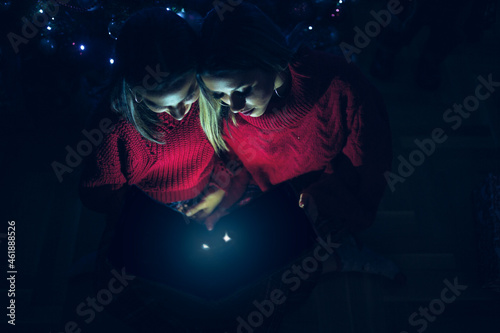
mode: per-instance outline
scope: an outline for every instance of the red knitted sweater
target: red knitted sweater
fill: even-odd
[[[164,135],[165,144],[157,144],[146,139],[136,130],[132,124],[122,118],[118,120],[113,130],[105,136],[103,141],[98,147],[95,155],[89,159],[83,175],[81,184],[82,188],[81,195],[82,201],[88,206],[99,211],[106,210],[100,196],[92,188],[105,188],[112,191],[118,190],[125,185],[136,185],[155,199],[165,203],[187,200],[195,197],[201,193],[209,182],[215,168],[223,169],[221,163],[217,163],[216,156],[212,147],[205,135],[200,124],[198,103],[194,103],[184,119],[179,122],[165,112],[158,115],[163,124],[157,127],[158,131]]]
[[[237,126],[225,121],[224,137],[231,150],[236,153],[262,190],[266,190],[274,185],[313,171],[323,172],[321,181],[304,185],[303,192],[310,192],[318,204],[329,207],[358,227],[366,227],[371,223],[386,185],[383,173],[391,167],[392,154],[389,124],[381,96],[356,67],[332,55],[304,49],[299,52],[297,60],[289,66],[292,81],[290,94],[285,98],[273,97],[264,115],[255,118],[236,115]]]

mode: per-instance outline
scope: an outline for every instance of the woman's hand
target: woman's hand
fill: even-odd
[[[210,215],[206,217],[204,223],[206,227],[209,231],[213,230],[217,222],[225,215],[229,214],[228,210],[235,204],[239,201],[244,194],[248,186],[250,179],[249,173],[246,170],[242,169],[234,175],[231,179],[229,186],[225,188],[227,192],[221,203],[219,205]]]
[[[221,189],[217,189],[217,190],[209,194],[202,199],[201,202],[194,206],[188,208],[186,212],[186,216],[195,218],[196,220],[200,220],[205,218],[210,215],[221,202],[225,195],[225,191]]]
[[[219,207],[210,215],[205,219],[204,223],[207,229],[207,230],[212,231],[215,226],[216,223],[223,217],[229,214],[227,210],[222,207]]]

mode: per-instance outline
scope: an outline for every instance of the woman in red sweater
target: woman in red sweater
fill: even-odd
[[[125,24],[117,41],[113,75],[109,97],[105,102],[104,113],[98,115],[100,119],[111,119],[114,124],[88,162],[82,179],[81,194],[82,201],[89,207],[98,211],[119,213],[125,195],[130,185],[136,185],[155,199],[183,211],[189,206],[189,214],[199,219],[208,216],[225,196],[224,188],[228,185],[229,174],[216,156],[199,123],[199,109],[197,101],[199,94],[195,71],[198,48],[198,38],[187,22],[174,13],[156,8],[142,11],[132,16]]]
[[[207,107],[202,109],[202,125],[216,149],[228,149],[239,157],[258,185],[264,191],[277,184],[308,174],[297,181],[301,195],[300,203],[318,220],[336,220],[330,227],[346,227],[351,230],[362,230],[372,223],[386,185],[384,174],[391,167],[392,155],[389,122],[381,96],[354,65],[347,64],[343,59],[327,54],[302,48],[295,53],[288,49],[284,38],[278,29],[265,15],[252,5],[241,4],[225,13],[222,21],[214,10],[207,17],[203,25],[201,40],[202,44],[199,76]]]
[[[340,258],[338,269],[345,271],[368,271],[395,278],[399,271],[394,264],[356,243],[349,233],[363,230],[372,224],[386,186],[384,174],[390,168],[392,160],[391,138],[388,118],[381,96],[356,67],[333,55],[301,48],[294,52],[289,48],[281,32],[268,17],[253,5],[243,3],[224,12],[214,9],[206,16],[201,33],[201,57],[198,74],[202,95],[200,99],[202,125],[209,139],[217,150],[227,150],[241,160],[261,190],[265,191],[282,182],[291,181],[300,194],[299,205],[307,211],[319,236],[324,237],[330,234],[342,235],[343,245],[336,251]]]
[[[98,109],[100,113],[95,115],[99,123],[113,124],[87,162],[82,178],[80,190],[82,202],[88,207],[107,214],[108,223],[98,250],[96,291],[105,289],[110,281],[114,281],[112,264],[107,257],[130,185],[135,185],[154,199],[198,219],[206,218],[220,203],[230,206],[240,195],[225,191],[230,182],[241,181],[245,185],[246,173],[242,172],[233,177],[237,170],[234,165],[227,169],[215,153],[200,124],[198,103],[199,89],[196,78],[196,65],[198,49],[198,38],[187,22],[176,14],[160,7],[140,11],[129,18],[124,25],[117,40],[113,66],[114,73],[107,98]],[[139,276],[105,308],[141,332],[160,332],[171,331],[166,327],[177,326],[174,313],[165,312],[159,316],[151,313],[150,308],[169,305],[167,292]],[[244,186],[233,185],[231,189],[242,189],[240,194],[244,191]],[[118,271],[123,272],[122,268],[116,267]]]

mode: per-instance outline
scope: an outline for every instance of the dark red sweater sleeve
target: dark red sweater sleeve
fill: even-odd
[[[357,68],[350,66],[345,69],[348,74],[348,80],[344,79],[340,90],[334,81],[331,86],[332,96],[336,101],[334,110],[324,110],[337,120],[343,118],[345,127],[345,144],[341,152],[330,163],[318,182],[314,183],[302,192],[312,194],[317,204],[320,215],[326,218],[334,217],[338,223],[347,225],[352,231],[361,230],[371,225],[374,221],[378,206],[386,188],[384,173],[389,170],[392,162],[392,148],[389,122],[384,104],[380,94],[362,75]]]
[[[126,151],[125,147],[119,148],[123,144],[118,135],[112,133],[106,136],[93,155],[87,159],[81,180],[80,187],[80,197],[84,205],[88,208],[101,213],[117,213],[121,211],[128,187],[126,175],[124,173],[124,156],[119,151]]]

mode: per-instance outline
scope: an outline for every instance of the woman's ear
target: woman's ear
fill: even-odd
[[[277,90],[282,94],[287,92],[289,88],[291,77],[290,73],[288,68],[278,73],[275,79],[274,86],[274,90]]]
[[[283,72],[281,72],[276,75],[276,76],[274,84],[274,90],[278,89],[283,85],[285,81],[284,78],[285,78],[283,74],[285,73]]]

